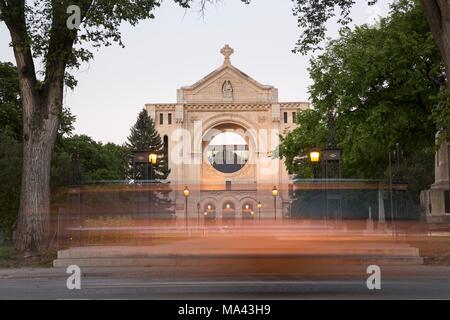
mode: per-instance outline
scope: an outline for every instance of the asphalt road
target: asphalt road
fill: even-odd
[[[80,290],[68,290],[66,286],[66,278],[55,278],[0,279],[0,299],[162,299],[248,299],[252,300],[265,299],[450,299],[450,277],[434,277],[430,279],[391,279],[383,281],[381,290],[368,290],[365,281],[357,280],[345,280],[289,281],[228,280],[213,281],[209,280],[165,280],[146,278],[121,278],[97,277],[82,279]]]

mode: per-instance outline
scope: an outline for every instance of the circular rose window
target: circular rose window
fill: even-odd
[[[228,173],[226,174],[234,173],[242,169],[243,166],[247,163],[249,156],[249,151],[248,144],[242,136],[233,132],[222,132],[214,137],[210,142],[207,148],[207,157],[210,164],[217,170],[223,173]]]

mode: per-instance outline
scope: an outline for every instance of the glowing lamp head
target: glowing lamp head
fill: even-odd
[[[258,208],[259,208],[263,207],[262,206],[261,202],[258,202],[258,206],[257,204]]]
[[[272,195],[275,197],[278,195],[278,191],[276,187],[275,185],[272,191]]]
[[[245,205],[245,209],[249,210],[247,209],[249,209],[249,205]]]
[[[254,215],[254,211],[251,211],[251,215]]]
[[[208,205],[207,209],[208,207],[208,210],[210,210],[212,209],[211,205]]]
[[[321,155],[319,149],[315,148],[311,150],[309,156],[310,160],[312,163],[316,163],[320,162],[320,159]]]
[[[204,213],[204,216],[207,216],[208,214],[208,212],[206,210]]]
[[[186,186],[183,191],[184,196],[187,198],[189,195],[189,190],[187,186]]]
[[[228,209],[230,209],[230,204],[227,204],[226,207]]]
[[[151,153],[149,155],[149,163],[153,165],[155,165],[157,162],[157,154]]]

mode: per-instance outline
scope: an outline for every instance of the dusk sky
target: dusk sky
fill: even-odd
[[[65,104],[77,118],[75,126],[77,134],[86,134],[99,141],[121,143],[125,142],[138,113],[146,103],[169,103],[176,102],[176,88],[192,84],[222,64],[223,56],[218,52],[227,43],[236,51],[231,58],[232,64],[263,84],[275,85],[278,89],[280,101],[308,101],[308,86],[311,82],[307,71],[310,57],[291,53],[301,31],[297,26],[296,18],[292,14],[292,0],[253,0],[250,5],[244,5],[238,0],[226,0],[216,6],[210,5],[203,19],[196,10],[183,10],[171,1],[166,1],[155,11],[156,19],[142,22],[136,27],[123,25],[122,30],[125,49],[116,46],[102,49],[95,53],[95,59],[75,73],[80,85],[73,91],[67,90]],[[374,7],[368,9],[366,1],[359,1],[352,14],[355,25],[370,22],[379,15],[387,15],[391,1],[382,0]],[[3,22],[0,26],[0,60],[14,62],[12,50],[8,45],[9,35]],[[338,26],[334,23],[329,23],[329,36],[336,36]]]

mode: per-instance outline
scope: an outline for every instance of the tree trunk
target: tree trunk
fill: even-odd
[[[61,110],[63,95],[63,80],[61,75],[43,96],[39,105],[26,105],[26,98],[23,102],[24,115],[28,115],[25,110],[34,110],[32,117],[24,116],[24,135],[22,181],[20,202],[17,247],[21,251],[41,252],[48,247],[49,239],[50,203],[50,191],[51,161],[60,121],[59,117]]]
[[[64,80],[64,76],[68,54],[71,50],[76,34],[74,30],[71,35],[65,26],[64,11],[64,6],[57,6],[55,10],[63,13],[54,18],[49,46],[46,58],[45,79],[41,82],[37,81],[33,57],[30,46],[31,40],[28,35],[25,13],[25,0],[20,0],[7,6],[0,0],[0,8],[4,11],[3,18],[10,32],[13,48],[18,70],[20,92],[22,101],[23,119],[23,160],[21,193],[16,246],[22,252],[30,251],[37,252],[47,249],[49,237],[50,213],[50,175],[52,155],[58,131],[62,109]]]
[[[64,2],[58,1],[51,1],[53,17],[47,53],[45,57],[45,78],[42,82],[37,80],[33,57],[30,44],[32,40],[27,29],[25,0],[9,1],[8,5],[0,0],[0,9],[4,20],[10,32],[15,57],[19,75],[19,84],[22,102],[23,116],[23,166],[17,240],[16,247],[22,251],[41,251],[47,248],[49,238],[50,196],[50,174],[52,155],[58,131],[62,109],[65,68],[77,35],[77,30],[67,30],[65,16],[66,7]],[[86,0],[87,10],[92,2]]]
[[[50,174],[52,151],[53,144],[49,139],[46,132],[36,132],[39,130],[33,130],[24,142],[23,149],[23,158],[22,179],[17,240],[17,247],[20,251],[27,252],[27,251],[38,252],[46,249],[48,244],[49,228],[50,198]]]
[[[445,67],[447,82],[447,87],[450,91],[450,0],[420,0],[425,13],[430,29],[437,44],[440,50]]]
[[[39,85],[35,77],[35,72],[30,50],[24,51],[22,46],[15,46],[14,50],[19,73],[19,85],[21,93],[23,116],[23,160],[21,192],[16,247],[23,252],[39,252],[44,250],[48,247],[50,218],[50,175],[52,155],[58,131],[62,109],[64,72],[64,63],[58,64],[51,72],[52,80],[49,84]]]

